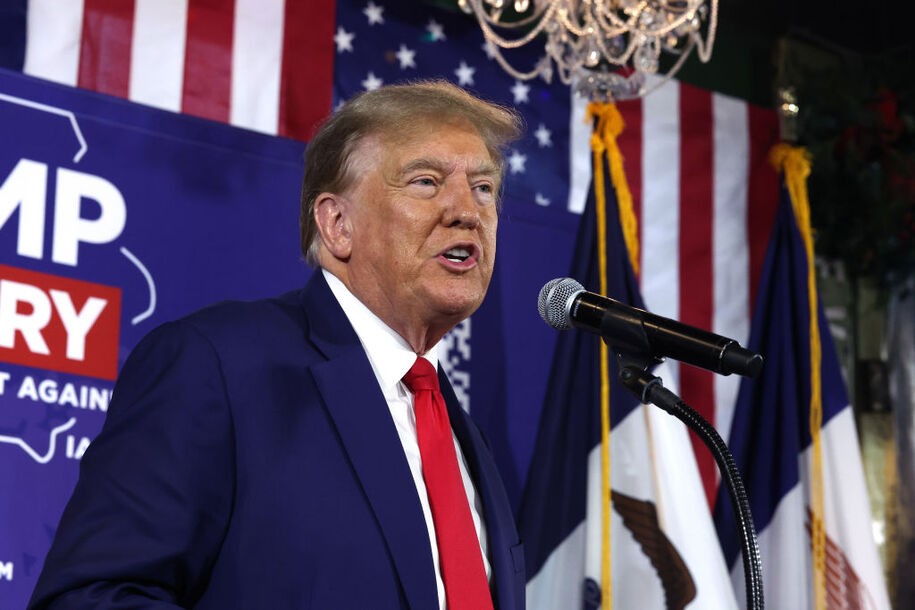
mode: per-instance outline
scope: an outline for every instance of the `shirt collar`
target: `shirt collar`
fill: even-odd
[[[406,341],[363,304],[339,279],[327,270],[321,269],[331,290],[354,329],[366,353],[381,387],[386,394],[397,390],[399,383],[415,361],[416,355]],[[422,356],[428,360],[437,368],[441,341]]]

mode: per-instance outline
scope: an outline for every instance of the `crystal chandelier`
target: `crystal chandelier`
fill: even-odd
[[[610,101],[641,97],[675,75],[695,46],[700,61],[707,62],[710,58],[717,26],[717,0],[570,0],[458,0],[460,7],[477,18],[491,54],[508,73],[522,81],[540,76],[550,83],[555,72],[563,83],[573,85],[578,92],[592,100]],[[545,37],[545,54],[529,72],[518,71],[503,56],[502,50],[516,49],[538,38],[542,33]],[[668,54],[670,66],[663,74],[661,68],[663,54]],[[649,88],[646,84],[646,75],[660,75]],[[505,11],[510,1],[514,11]]]

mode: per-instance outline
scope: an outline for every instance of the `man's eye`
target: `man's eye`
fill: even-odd
[[[474,190],[481,196],[488,198],[492,198],[495,193],[495,188],[493,184],[487,183],[481,183],[474,186]]]
[[[435,180],[430,177],[421,177],[410,181],[414,184],[421,186],[435,186]]]

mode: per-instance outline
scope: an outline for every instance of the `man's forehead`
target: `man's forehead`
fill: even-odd
[[[440,138],[439,133],[443,131],[462,132],[470,134],[478,139],[485,148],[485,140],[476,125],[462,116],[441,118],[419,116],[404,125],[393,125],[387,128],[381,128],[374,135],[384,144],[404,147],[412,145],[421,145],[432,142]]]
[[[449,173],[466,163],[465,171],[471,174],[488,174],[497,175],[499,171],[498,167],[488,155],[480,158],[460,159],[430,155],[420,154],[402,159],[394,170],[404,174],[414,171],[430,169],[445,173]]]
[[[497,165],[484,139],[470,123],[458,124],[429,122],[426,126],[417,125],[412,128],[394,133],[381,133],[366,138],[375,140],[375,146],[368,146],[377,149],[384,159],[395,162],[400,169],[418,166],[429,166],[457,160],[449,159],[447,147],[440,144],[452,142],[455,135],[454,131],[460,131],[476,139],[479,144],[479,154],[469,160],[474,170],[482,172],[498,171]],[[450,137],[442,131],[452,131]]]

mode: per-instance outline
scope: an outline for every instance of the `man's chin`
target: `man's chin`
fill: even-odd
[[[449,295],[439,299],[435,307],[436,311],[443,319],[455,324],[469,317],[478,309],[482,302],[484,295],[477,294],[475,295]]]

